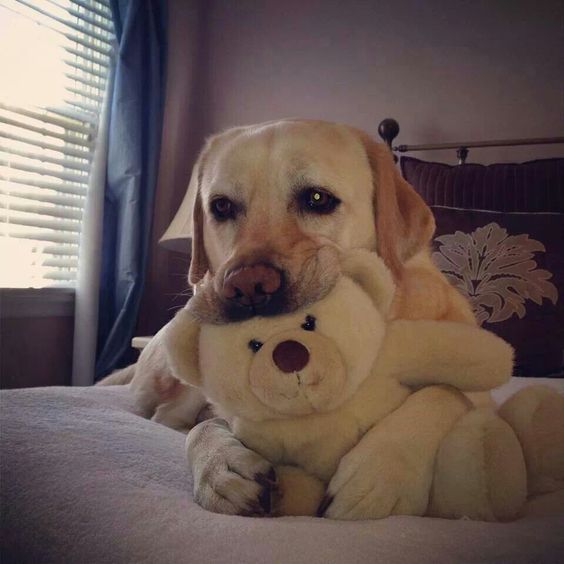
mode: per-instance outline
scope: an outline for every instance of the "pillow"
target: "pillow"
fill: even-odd
[[[545,376],[564,372],[564,214],[552,213],[507,213],[432,206],[437,225],[433,246],[433,260],[454,286],[470,300],[477,318],[482,327],[492,331],[512,344],[516,351],[515,375],[530,376]]]
[[[515,212],[557,212],[564,213],[564,158],[547,159],[531,161],[520,164],[513,163],[485,165],[477,164],[469,164],[453,166],[441,163],[427,162],[412,157],[402,157],[400,163],[403,176],[410,183],[429,205],[436,205],[470,209]]]
[[[406,179],[433,209],[437,225],[433,246],[433,259],[446,276],[470,301],[480,324],[510,342],[516,349],[515,375],[532,376],[564,375],[564,159],[546,159],[517,164],[495,164],[486,166],[477,164],[454,166],[406,157],[401,159],[401,171]]]

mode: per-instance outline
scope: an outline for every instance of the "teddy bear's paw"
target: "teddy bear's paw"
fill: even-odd
[[[314,516],[323,498],[326,485],[319,479],[300,468],[292,466],[276,466],[277,486],[273,501],[273,514],[277,516],[282,516],[286,515],[295,516]]]
[[[319,508],[318,515],[334,519],[353,520],[383,518],[393,514],[422,515],[426,511],[428,487],[421,483],[421,474],[398,449],[391,446],[382,445],[382,447],[366,452],[366,449],[354,449],[342,459],[340,464],[328,487],[327,493]]]
[[[216,513],[253,516],[271,515],[272,498],[275,493],[277,485],[275,472],[270,462],[246,447],[234,438],[224,421],[212,419],[196,426],[187,436],[186,449],[189,462],[192,468],[194,483],[193,489],[195,501],[205,509]]]
[[[564,489],[564,396],[545,386],[533,386],[522,389],[504,403],[499,410],[499,415],[508,422],[516,434],[523,449],[527,468],[528,490],[530,495],[542,494]]]
[[[466,518],[485,521],[507,521],[515,519],[519,516],[526,500],[526,470],[521,446],[511,427],[492,410],[487,408],[471,410],[459,420],[442,442],[436,459],[433,483],[428,512],[430,516],[452,518]]]

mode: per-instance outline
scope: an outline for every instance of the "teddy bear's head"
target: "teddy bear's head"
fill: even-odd
[[[347,401],[370,373],[385,333],[385,319],[394,289],[389,273],[374,255],[362,253],[371,260],[358,265],[361,272],[358,276],[343,274],[329,293],[321,300],[293,313],[274,317],[256,317],[236,323],[218,324],[197,321],[198,300],[177,315],[167,332],[167,351],[175,374],[191,384],[200,387],[224,416],[241,416],[256,420],[291,417],[331,411]]]

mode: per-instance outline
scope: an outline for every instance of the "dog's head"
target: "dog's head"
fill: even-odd
[[[202,152],[193,172],[188,194],[194,198],[192,259],[189,276],[191,284],[197,285],[208,271],[213,275],[222,316],[230,320],[243,319],[257,314],[266,315],[290,312],[322,297],[334,286],[338,273],[338,251],[359,248],[377,250],[396,278],[400,279],[404,263],[428,245],[434,229],[434,221],[429,209],[411,187],[401,178],[385,145],[374,142],[366,133],[344,125],[318,121],[286,120],[234,129],[211,138]]]

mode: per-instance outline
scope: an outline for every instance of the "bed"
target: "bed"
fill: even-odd
[[[1,559],[3,563],[48,562],[96,563],[137,562],[231,562],[346,563],[383,562],[564,562],[564,491],[530,500],[521,519],[508,524],[398,516],[376,521],[340,522],[314,518],[257,518],[224,516],[202,510],[191,498],[191,477],[183,454],[184,435],[145,419],[137,414],[126,386],[71,388],[56,387],[5,391],[0,395],[1,439]],[[508,216],[513,222],[541,214],[534,236],[528,230],[529,258],[523,273],[530,273],[533,258],[536,268],[552,275],[536,274],[537,292],[522,289],[519,300],[506,296],[483,299],[484,292],[470,295],[482,323],[512,341],[518,349],[517,373],[533,377],[516,377],[492,394],[498,403],[521,387],[539,382],[564,392],[562,357],[564,320],[560,303],[562,252],[562,220],[564,193],[563,158],[550,169],[557,188],[545,191],[545,200],[532,193],[512,200],[512,209],[503,209],[508,199],[496,200],[505,185],[493,194],[473,193],[465,169],[414,160],[402,162],[403,173],[432,206],[439,219],[434,252],[454,284],[463,284],[469,279],[459,275],[452,261],[463,252],[457,233],[474,233],[485,218],[509,231]],[[552,325],[539,338],[539,323]],[[527,167],[523,175],[546,174]],[[506,301],[516,308],[509,316]],[[461,222],[473,219],[462,231]],[[556,300],[550,289],[549,283],[556,288]],[[505,175],[517,178],[517,171]]]

